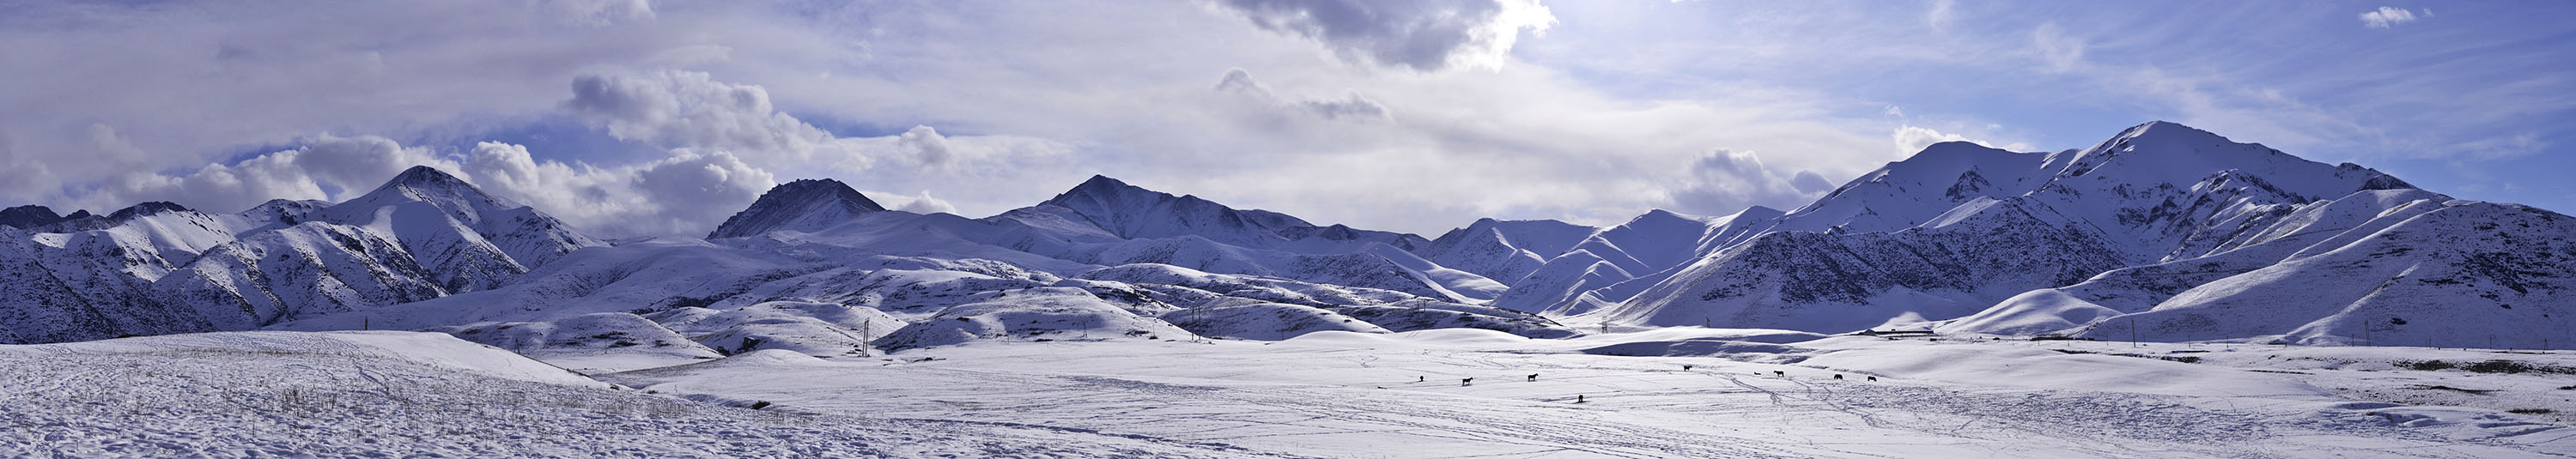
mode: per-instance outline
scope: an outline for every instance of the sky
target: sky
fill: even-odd
[[[1599,0],[1149,0],[1116,2],[492,0],[425,2],[0,2],[0,195],[0,202],[103,211],[152,200],[229,213],[275,198],[344,201],[415,165],[435,166],[601,236],[701,235],[774,184],[805,178],[838,178],[893,208],[979,217],[1038,203],[1098,173],[1151,189],[1292,214],[1313,222],[1436,235],[1485,217],[1614,224],[1654,208],[1713,217],[1757,205],[1790,210],[1855,177],[1939,141],[1964,140],[2022,152],[2085,148],[2144,121],[2170,120],[2326,163],[2358,162],[2450,196],[2576,211],[2566,172],[2576,165],[2576,26],[2572,2],[2099,2]]]

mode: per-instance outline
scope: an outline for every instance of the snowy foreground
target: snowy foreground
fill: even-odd
[[[714,360],[640,353],[557,353],[543,362],[438,334],[403,332],[230,332],[0,348],[0,456],[823,457],[2565,457],[2575,455],[2576,354],[2424,349],[1901,339],[1684,328],[1544,341],[1471,328],[1384,334],[1321,332],[1283,341],[994,341],[828,360],[773,349]]]

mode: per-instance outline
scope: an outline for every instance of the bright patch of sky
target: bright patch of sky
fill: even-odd
[[[398,163],[434,164],[607,236],[701,233],[774,182],[835,177],[900,206],[981,216],[1036,203],[1097,173],[1168,192],[1354,226],[1433,234],[1489,216],[1613,223],[1653,208],[1722,216],[1752,205],[1792,209],[1847,180],[1938,140],[1966,140],[2028,152],[2086,147],[2143,121],[2170,120],[2324,162],[2358,162],[2453,196],[2576,211],[2576,192],[2557,172],[2575,167],[2576,85],[2564,56],[2576,52],[2576,26],[2552,20],[2576,9],[2563,1],[2430,4],[2319,2],[1832,2],[1437,0],[1211,0],[1192,2],[795,3],[502,0],[412,4],[259,2],[138,3],[0,2],[0,134],[0,201],[100,210],[152,199],[229,212],[269,198],[342,199],[365,191],[358,177]]]

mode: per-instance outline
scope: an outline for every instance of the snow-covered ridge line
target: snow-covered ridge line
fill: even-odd
[[[212,330],[467,326],[479,322],[539,323],[598,313],[652,314],[693,307],[735,308],[780,301],[881,309],[909,322],[1012,289],[1064,289],[1016,303],[1057,305],[1043,316],[1129,321],[1077,297],[1090,297],[1147,322],[1186,322],[1190,333],[1283,336],[1176,310],[1227,308],[1222,317],[1279,319],[1307,330],[1373,328],[1312,323],[1332,313],[1386,330],[1476,323],[1535,336],[1561,318],[1626,325],[1763,327],[1834,333],[1879,327],[1935,328],[1953,333],[2099,335],[2140,321],[2156,339],[2466,345],[2500,329],[2540,339],[2566,311],[2569,218],[2528,207],[2451,200],[2365,166],[2321,164],[2178,124],[2157,121],[2130,128],[2089,148],[2021,154],[1962,142],[1941,143],[1848,182],[1816,201],[1786,212],[1758,207],[1718,218],[1651,211],[1613,227],[1485,219],[1434,238],[1334,225],[1152,190],[1098,175],[1038,204],[979,219],[888,210],[836,180],[799,180],[776,187],[703,239],[665,238],[614,247],[446,173],[419,166],[350,202],[273,201],[237,214],[207,214],[172,205],[144,204],[103,217],[20,206],[0,213],[0,281],[0,341],[46,342]],[[1131,266],[1162,266],[1197,275],[1105,280],[1091,273]],[[997,322],[965,333],[991,339],[1031,328]],[[1453,312],[1473,317],[1388,314],[1381,307]],[[881,335],[819,348],[864,348]]]

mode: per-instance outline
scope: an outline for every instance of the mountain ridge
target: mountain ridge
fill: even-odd
[[[836,179],[797,180],[774,187],[703,238],[658,238],[613,246],[436,168],[412,167],[365,195],[340,203],[274,200],[235,214],[209,214],[166,203],[142,203],[102,216],[27,205],[0,210],[0,289],[0,331],[21,342],[250,328],[338,329],[374,323],[484,331],[457,320],[541,324],[587,315],[579,327],[677,327],[644,336],[725,336],[699,345],[722,353],[774,348],[823,353],[1072,333],[1288,337],[1307,329],[1379,332],[1477,326],[1535,337],[1571,336],[1553,317],[1642,326],[1762,327],[1833,333],[1888,327],[1931,328],[1945,333],[2108,337],[2135,326],[2158,340],[2226,339],[2350,345],[2356,332],[2423,345],[2459,344],[2477,329],[2545,333],[2532,325],[2565,313],[2576,219],[2530,207],[2451,199],[2366,166],[2321,163],[2179,124],[2152,122],[2133,126],[2091,147],[2050,152],[2016,152],[1946,141],[1862,175],[1791,211],[1757,207],[1713,218],[1652,209],[1611,227],[1485,218],[1433,238],[1333,224],[1147,189],[1099,174],[1038,204],[979,219],[888,210]],[[883,309],[885,321],[952,320],[904,325],[901,343],[854,338],[848,308]]]

